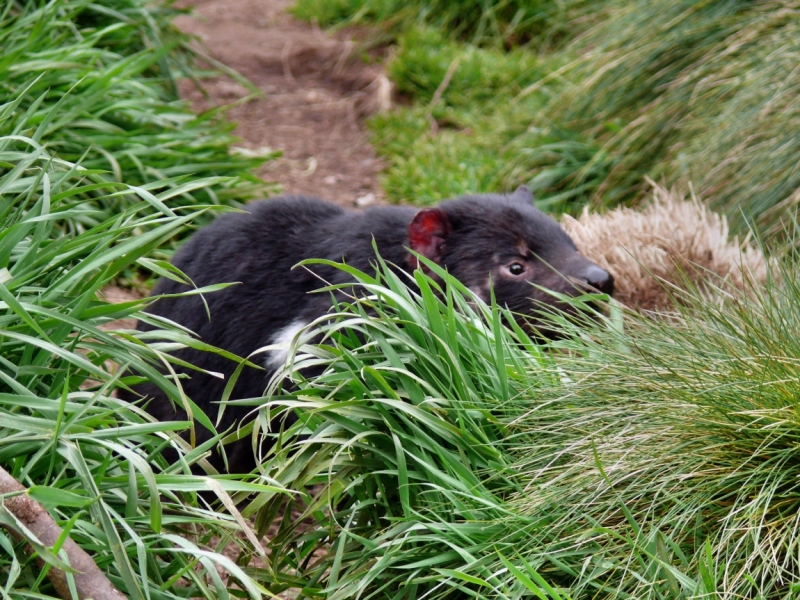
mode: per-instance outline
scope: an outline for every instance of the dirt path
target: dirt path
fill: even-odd
[[[390,102],[390,84],[378,66],[365,64],[359,57],[355,44],[343,35],[330,35],[309,24],[298,21],[286,12],[293,0],[181,0],[183,6],[194,5],[196,15],[179,18],[175,23],[185,32],[199,36],[201,43],[212,57],[237,70],[257,86],[265,96],[232,109],[229,117],[239,123],[236,133],[250,149],[270,148],[283,150],[283,157],[267,164],[261,174],[265,179],[281,183],[286,193],[313,194],[345,204],[365,205],[384,198],[376,179],[381,165],[370,144],[363,123],[363,116],[387,108]],[[226,77],[203,82],[214,103],[226,104],[246,96],[249,91]],[[209,103],[188,81],[180,90],[200,110]]]

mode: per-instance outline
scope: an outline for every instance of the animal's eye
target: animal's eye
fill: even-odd
[[[510,274],[516,276],[522,275],[526,271],[525,265],[519,262],[515,262],[508,266],[507,268]]]

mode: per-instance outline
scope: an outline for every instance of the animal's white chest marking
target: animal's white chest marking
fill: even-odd
[[[274,335],[270,341],[270,345],[276,347],[267,354],[265,365],[268,369],[275,369],[282,366],[288,356],[291,344],[295,337],[308,323],[300,319],[296,319],[288,325],[281,329]]]

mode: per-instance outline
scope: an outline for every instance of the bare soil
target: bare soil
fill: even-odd
[[[179,6],[194,6],[194,15],[177,18],[176,23],[184,32],[197,36],[200,49],[215,59],[236,70],[259,88],[263,96],[231,108],[228,116],[239,123],[235,133],[243,139],[243,146],[254,151],[283,150],[283,157],[265,164],[260,176],[280,183],[286,193],[315,195],[346,205],[366,205],[384,199],[377,178],[381,164],[369,142],[362,119],[375,111],[388,109],[391,99],[391,87],[379,64],[362,60],[357,44],[346,33],[328,34],[312,24],[299,21],[287,13],[291,0],[180,0]],[[226,76],[202,81],[209,100],[190,81],[183,82],[181,92],[198,111],[219,104],[229,104],[250,95],[245,87]]]

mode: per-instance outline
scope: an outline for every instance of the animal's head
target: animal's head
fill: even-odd
[[[536,208],[530,190],[523,186],[510,195],[491,195],[469,196],[443,202],[438,207],[419,211],[409,225],[409,247],[421,255],[447,268],[450,273],[485,300],[489,299],[489,287],[493,287],[497,303],[519,313],[533,315],[545,304],[565,310],[571,310],[546,292],[536,288],[534,284],[572,297],[591,290],[612,295],[614,286],[613,278],[608,272],[579,254],[573,241],[554,220]]]

